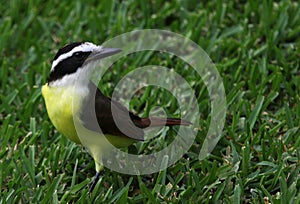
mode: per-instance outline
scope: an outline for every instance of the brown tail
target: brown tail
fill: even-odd
[[[167,126],[183,125],[186,126],[191,125],[192,123],[186,120],[184,120],[176,118],[164,118],[154,117],[151,117],[147,118],[142,118],[141,121],[141,127],[143,128],[150,127]]]

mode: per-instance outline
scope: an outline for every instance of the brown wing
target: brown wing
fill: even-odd
[[[89,95],[83,103],[82,111],[80,117],[85,127],[90,130],[100,132],[100,128],[103,134],[108,134],[112,135],[129,137],[133,139],[140,140],[144,140],[144,131],[140,128],[144,128],[138,124],[142,123],[142,119],[138,116],[129,111],[123,106],[119,102],[114,101],[102,94],[100,90],[91,82],[89,84]],[[113,118],[112,110],[114,110],[115,116],[116,114],[116,119]],[[115,120],[119,121],[116,124]]]

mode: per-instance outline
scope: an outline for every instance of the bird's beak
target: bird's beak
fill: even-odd
[[[122,51],[121,49],[117,48],[102,48],[100,51],[96,51],[92,53],[91,54],[86,60],[85,63],[90,63],[88,62],[94,61],[105,58],[106,57],[113,55]]]

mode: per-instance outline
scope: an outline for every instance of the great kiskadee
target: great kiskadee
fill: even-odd
[[[165,118],[167,119],[153,117],[149,118],[142,118],[129,111],[119,103],[102,94],[98,87],[89,79],[99,60],[115,54],[122,50],[115,48],[105,48],[89,42],[75,42],[65,46],[58,51],[53,60],[49,77],[47,82],[42,88],[42,94],[44,98],[49,117],[56,129],[65,136],[74,142],[85,146],[89,151],[95,162],[96,174],[91,186],[90,191],[92,191],[95,185],[101,176],[103,167],[102,164],[102,154],[107,148],[103,140],[108,140],[110,143],[119,148],[128,146],[137,141],[143,141],[145,132],[141,129],[151,126],[160,126],[189,125],[189,121],[173,118]],[[117,118],[121,121],[121,126],[126,128],[126,133],[119,128],[114,119],[112,112],[112,107],[117,114]],[[80,138],[74,124],[81,126],[82,131],[85,136]],[[93,118],[95,120],[101,131],[98,130],[93,123]]]

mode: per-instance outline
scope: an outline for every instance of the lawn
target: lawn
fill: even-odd
[[[180,203],[300,203],[300,57],[300,5],[298,1],[195,1],[155,1],[151,4],[141,0],[88,2],[70,1],[13,0],[0,4],[0,46],[1,56],[0,83],[1,89],[0,96],[1,124],[0,137],[0,182],[1,188],[0,203]],[[165,66],[181,75],[195,91],[199,109],[199,126],[196,138],[188,152],[174,164],[159,172],[147,175],[128,175],[119,173],[106,168],[103,176],[93,192],[89,194],[90,183],[95,173],[93,160],[84,148],[71,142],[55,130],[48,117],[41,93],[41,86],[46,83],[54,55],[61,46],[74,41],[88,41],[98,44],[124,33],[142,29],[159,29],[171,31],[182,35],[198,44],[208,55],[215,65],[223,81],[226,94],[227,107],[225,123],[221,138],[209,156],[200,161],[198,156],[211,121],[211,105],[207,89],[200,76],[184,61],[168,54],[143,52],[133,54],[115,63],[105,74],[99,88],[110,97],[119,80],[128,73],[140,66],[151,65]],[[149,114],[153,107],[162,106],[168,115],[179,117],[177,100],[168,91],[149,86],[138,91],[130,103],[130,109],[141,116]],[[171,143],[174,139],[177,129],[163,128],[158,137],[144,143],[137,143],[124,150],[134,154],[155,152]]]

